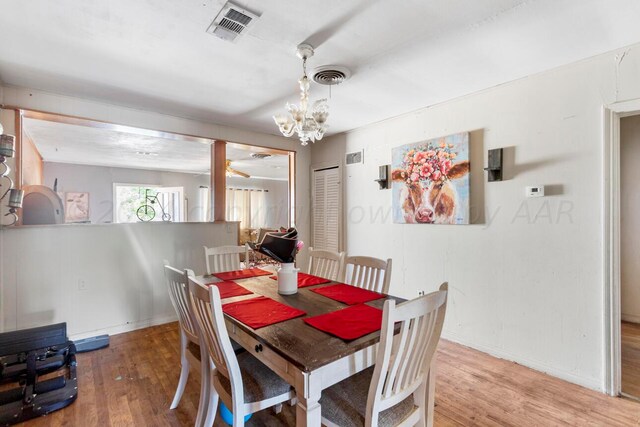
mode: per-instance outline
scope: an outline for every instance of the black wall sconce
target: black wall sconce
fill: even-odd
[[[488,182],[502,181],[502,173],[503,165],[502,158],[503,151],[502,147],[497,149],[492,149],[488,151],[488,167],[484,168],[484,170],[488,171]]]
[[[383,166],[379,166],[379,178],[375,180],[379,185],[381,190],[390,188],[389,175],[389,173],[390,165],[381,165]]]

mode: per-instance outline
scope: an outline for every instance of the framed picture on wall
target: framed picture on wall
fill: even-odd
[[[65,223],[89,222],[89,192],[65,192]]]
[[[469,173],[470,169],[469,156],[469,133],[465,132],[412,144],[403,145],[392,150],[392,201],[393,221],[397,223],[452,224],[469,224],[470,209],[469,194]]]

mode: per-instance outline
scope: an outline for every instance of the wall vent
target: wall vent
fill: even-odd
[[[345,159],[346,165],[351,165],[356,164],[363,163],[363,150],[355,152],[349,153],[346,154]]]
[[[260,17],[260,15],[238,6],[231,2],[227,2],[215,18],[207,30],[207,32],[216,36],[224,40],[234,42],[242,35],[246,33],[248,28]]]

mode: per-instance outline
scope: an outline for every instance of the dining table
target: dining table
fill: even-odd
[[[350,341],[346,341],[308,325],[303,319],[337,311],[350,306],[311,291],[314,289],[334,285],[334,281],[298,289],[297,293],[290,295],[279,295],[277,281],[267,275],[237,280],[233,281],[254,294],[226,298],[222,300],[223,304],[264,296],[307,313],[303,316],[256,329],[251,328],[225,313],[225,320],[230,338],[252,354],[295,388],[297,400],[296,407],[296,426],[321,426],[321,412],[320,397],[323,390],[375,364],[377,347],[380,339],[380,330]],[[384,294],[383,297],[367,303],[371,307],[382,309],[385,301],[392,298],[401,303],[404,299]],[[213,275],[204,275],[194,278],[198,283],[205,285],[220,281]],[[433,408],[433,378],[431,378],[427,396],[428,408]]]

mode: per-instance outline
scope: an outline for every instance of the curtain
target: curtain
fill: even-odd
[[[210,213],[210,207],[209,196],[210,192],[208,187],[200,186],[198,193],[198,204],[197,208],[198,214],[198,218],[197,220],[201,222],[205,222],[209,221]]]
[[[257,229],[266,227],[267,223],[266,193],[263,191],[251,191],[251,224],[252,224],[251,228]]]
[[[265,227],[267,219],[266,193],[261,190],[238,189],[228,188],[226,192],[226,217],[228,221],[240,221],[240,229],[255,229]]]

